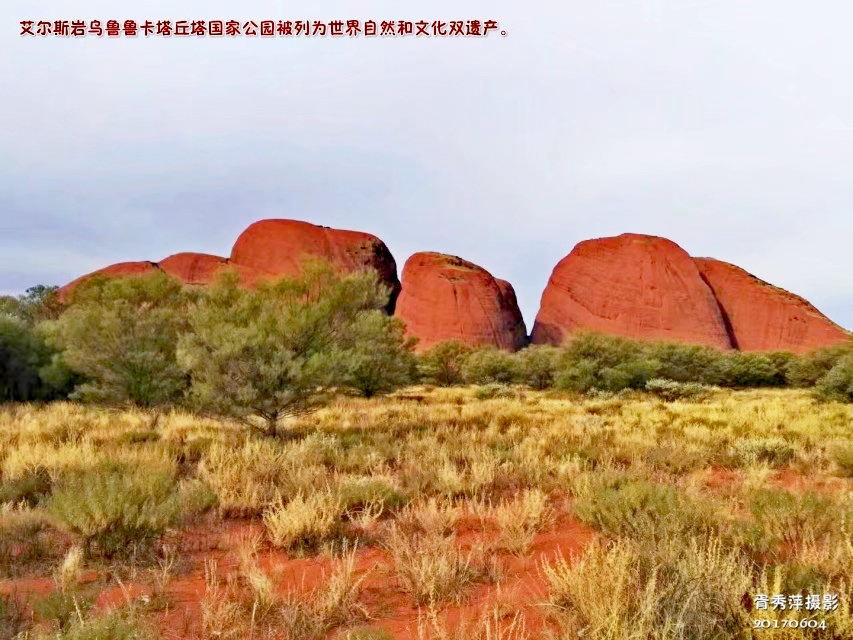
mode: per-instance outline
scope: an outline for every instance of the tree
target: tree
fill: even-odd
[[[555,373],[558,367],[561,352],[559,348],[549,345],[537,345],[533,344],[524,348],[515,355],[517,363],[518,375],[521,382],[535,389],[545,389],[553,386]]]
[[[816,384],[816,390],[819,395],[827,399],[845,402],[853,402],[853,353],[840,357],[836,363]]]
[[[415,343],[415,339],[405,337],[405,326],[402,321],[377,310],[359,316],[353,324],[348,346],[345,341],[339,361],[343,364],[339,380],[365,397],[370,397],[396,389],[412,382],[416,376],[416,361],[412,351]]]
[[[59,318],[65,306],[60,302],[58,294],[58,286],[37,285],[27,289],[25,294],[16,297],[8,296],[0,296],[0,314],[17,317],[31,326],[43,321]]]
[[[422,353],[419,359],[419,368],[421,376],[428,382],[440,385],[447,385],[460,384],[463,380],[463,369],[467,359],[473,351],[470,347],[458,341],[445,341],[434,346]]]
[[[133,404],[147,409],[170,404],[180,399],[188,385],[188,377],[176,362],[176,349],[179,335],[187,328],[186,310],[190,295],[179,281],[161,272],[130,278],[112,278],[94,277],[74,289],[70,307],[56,320],[44,323],[43,327],[50,343],[63,351],[63,359],[72,370],[86,378],[72,393],[74,398],[111,404]]]
[[[462,369],[462,376],[465,382],[476,384],[505,384],[513,382],[518,376],[516,360],[513,354],[504,350],[491,347],[476,349],[468,355]]]
[[[190,313],[190,329],[182,336],[178,350],[179,363],[192,378],[190,400],[199,408],[234,417],[253,425],[252,417],[262,419],[267,435],[275,435],[280,418],[307,412],[327,402],[337,391],[358,389],[366,395],[386,390],[404,382],[405,359],[410,356],[399,322],[384,315],[389,293],[372,270],[342,276],[326,263],[306,263],[302,277],[261,284],[256,290],[239,289],[235,274],[227,274],[199,296]]]

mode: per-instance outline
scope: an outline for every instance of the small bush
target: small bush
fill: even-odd
[[[500,532],[500,548],[515,554],[523,554],[529,550],[536,534],[540,532],[554,518],[554,513],[548,505],[548,497],[538,488],[525,491],[514,499],[502,502],[494,510],[494,516]]]
[[[51,494],[52,480],[46,469],[40,467],[33,470],[28,470],[22,476],[0,483],[0,503],[11,503],[17,505],[23,504],[30,507],[34,507]]]
[[[469,558],[457,548],[454,535],[446,536],[438,534],[407,534],[396,526],[392,526],[388,534],[386,545],[393,559],[397,574],[404,588],[418,605],[432,605],[444,602],[461,602],[468,588],[478,577],[478,572]]]
[[[59,481],[46,507],[61,528],[80,537],[90,552],[93,542],[105,557],[124,554],[151,542],[183,515],[180,488],[172,472],[160,469],[128,468],[117,466],[107,466],[91,470],[67,472]]]
[[[57,635],[40,636],[38,640],[155,640],[158,636],[154,630],[138,620],[134,612],[117,610],[109,612],[80,622],[79,620]]]
[[[547,345],[530,345],[515,354],[516,366],[516,377],[518,382],[538,390],[546,389],[554,386],[554,379],[559,366],[561,351],[558,347]]]
[[[682,400],[697,401],[708,398],[713,390],[712,388],[697,382],[680,382],[658,378],[646,381],[645,390],[666,401],[673,401]]]
[[[853,353],[849,345],[838,345],[813,351],[797,358],[791,362],[786,371],[786,380],[788,384],[797,387],[812,387],[831,370],[842,358]]]
[[[286,504],[281,499],[264,512],[263,521],[269,538],[273,545],[284,548],[290,551],[303,552],[316,549],[321,543],[329,540],[339,534],[342,526],[341,519],[344,509],[341,499],[329,491],[321,493],[314,493],[305,498],[300,494]]]
[[[826,399],[844,402],[853,402],[853,354],[851,354],[839,359],[833,367],[822,377],[818,381],[816,385],[816,389],[819,396]]]
[[[418,368],[421,376],[425,382],[441,385],[451,385],[463,383],[463,369],[468,356],[473,352],[471,348],[457,341],[449,341],[438,344],[420,355]]]
[[[27,622],[24,608],[22,604],[16,597],[0,593],[0,637],[5,638],[14,638],[20,633],[24,632],[27,626]]]
[[[462,375],[464,381],[470,384],[509,384],[516,380],[517,375],[515,358],[513,354],[503,350],[492,348],[477,349],[469,354],[463,366]]]

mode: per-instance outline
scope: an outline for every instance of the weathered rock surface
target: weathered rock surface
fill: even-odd
[[[542,297],[532,336],[533,343],[560,344],[575,331],[590,330],[636,339],[679,341],[727,349],[732,346],[722,314],[713,294],[690,256],[674,242],[660,237],[635,234],[623,234],[619,236],[582,241],[554,269]]]
[[[403,287],[397,303],[396,315],[406,323],[408,335],[419,338],[417,350],[422,351],[441,342],[456,340],[472,346],[491,346],[511,350],[519,348],[526,343],[526,331],[513,288],[508,282],[496,279],[483,268],[457,257],[437,253],[425,252],[412,255],[405,264],[402,275]]]
[[[124,262],[111,265],[80,277],[62,287],[58,291],[59,299],[63,301],[67,299],[75,287],[94,276],[100,275],[108,277],[123,277],[143,275],[159,270],[157,263],[146,261],[136,261],[134,262]]]
[[[723,312],[730,329],[733,345],[742,351],[758,351],[777,350],[801,353],[822,347],[842,343],[848,340],[848,333],[825,316],[806,300],[787,291],[764,282],[737,266],[710,258],[695,258],[695,262],[702,276],[713,292]]]
[[[367,233],[333,229],[295,220],[271,219],[253,223],[238,238],[231,252],[230,262],[275,275],[298,275],[304,259],[314,257],[324,259],[346,272],[350,272],[365,268],[374,268],[392,291],[388,311],[393,311],[400,287],[395,260],[385,244],[379,238]]]
[[[225,258],[208,254],[185,252],[172,255],[160,261],[158,265],[162,270],[188,284],[195,285],[203,285],[210,284],[223,269],[237,271],[242,285],[252,286],[260,279],[272,275],[250,267],[234,263]]]

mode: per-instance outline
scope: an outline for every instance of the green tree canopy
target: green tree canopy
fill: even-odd
[[[171,404],[181,397],[188,385],[188,376],[177,364],[175,353],[179,335],[188,328],[186,310],[190,295],[179,281],[161,272],[130,278],[112,278],[94,277],[75,289],[70,307],[57,319],[42,325],[50,343],[63,351],[63,359],[72,370],[86,379],[78,386],[71,397],[110,404],[131,404],[148,408]]]
[[[180,340],[178,355],[180,364],[192,378],[191,399],[195,406],[250,422],[252,417],[262,418],[268,434],[274,434],[280,418],[309,411],[326,402],[335,392],[357,390],[369,396],[408,383],[412,366],[411,344],[404,340],[402,324],[384,313],[389,293],[372,270],[343,276],[328,265],[314,262],[307,265],[301,277],[262,284],[255,290],[240,289],[235,274],[227,274],[200,295],[189,316],[190,327]]]

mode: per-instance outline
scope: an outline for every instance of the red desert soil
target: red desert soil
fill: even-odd
[[[441,619],[453,627],[464,621],[474,623],[480,613],[496,603],[511,604],[515,610],[523,610],[528,630],[544,625],[544,610],[539,604],[547,598],[547,590],[539,570],[542,561],[562,556],[568,560],[580,553],[595,535],[591,529],[569,516],[562,516],[552,528],[536,536],[532,548],[522,557],[501,552],[496,554],[502,577],[499,584],[476,584],[462,604],[442,607]],[[213,529],[198,527],[183,532],[178,538],[180,565],[166,587],[168,608],[151,616],[165,640],[196,640],[201,634],[201,602],[205,594],[205,563],[216,561],[218,574],[222,579],[237,568],[236,550],[240,540],[261,535],[263,531],[261,523],[230,521]],[[418,636],[419,609],[394,577],[393,564],[387,552],[376,545],[357,551],[356,567],[358,576],[366,573],[360,601],[370,613],[372,619],[363,625],[372,629],[383,629],[400,640],[415,640]],[[322,585],[333,569],[334,561],[326,556],[292,558],[286,553],[262,544],[258,557],[259,566],[271,576],[282,594],[290,592],[304,593]],[[95,606],[98,611],[114,607],[143,596],[152,597],[153,585],[124,582],[121,586],[89,570],[85,580],[90,583],[102,578],[109,585],[97,595]],[[457,542],[464,551],[495,540],[495,532],[486,525],[485,530],[477,519],[467,518],[457,528]],[[53,579],[46,577],[0,582],[0,592],[13,593],[25,598],[34,595],[44,596],[54,589]],[[338,631],[332,631],[328,637],[336,637]]]
[[[406,323],[408,335],[419,338],[417,349],[422,351],[441,342],[456,340],[474,347],[488,346],[511,350],[519,349],[526,341],[526,330],[513,288],[508,282],[497,279],[481,267],[457,257],[438,253],[424,252],[415,254],[406,261],[402,276],[403,288],[397,304],[396,315]]]
[[[532,335],[532,342],[559,345],[574,331],[591,330],[634,339],[670,340],[727,349],[732,347],[723,316],[711,290],[703,280],[694,260],[679,246],[666,238],[635,234],[623,234],[619,236],[582,241],[556,265],[544,292]]]

